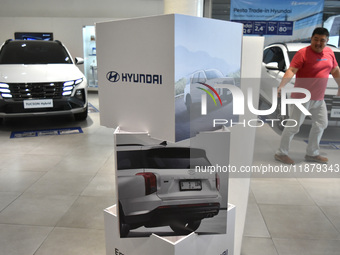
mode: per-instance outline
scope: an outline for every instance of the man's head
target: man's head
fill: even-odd
[[[326,46],[329,38],[329,33],[327,29],[326,28],[318,27],[313,31],[311,39],[311,47],[315,52],[320,53],[321,53]]]

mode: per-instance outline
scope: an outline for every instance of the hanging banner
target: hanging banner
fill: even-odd
[[[310,31],[312,26],[313,30],[317,26],[321,26],[323,15],[324,0],[313,0],[309,1],[303,0],[283,0],[279,1],[275,0],[255,0],[251,1],[245,0],[231,0],[230,16],[230,20],[244,24],[244,35],[275,35],[292,36],[294,33],[298,34],[298,38],[301,39],[307,38],[311,36]]]

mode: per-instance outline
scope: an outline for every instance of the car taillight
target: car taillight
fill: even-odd
[[[138,173],[135,175],[140,175],[144,177],[145,183],[145,195],[148,195],[153,193],[157,191],[157,180],[155,174],[148,172],[144,172],[146,173]]]
[[[216,188],[219,192],[220,188],[220,178],[218,174],[216,173],[215,172],[216,184]]]

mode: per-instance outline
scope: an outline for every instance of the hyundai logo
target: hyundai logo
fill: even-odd
[[[118,82],[120,78],[120,76],[117,72],[113,71],[109,71],[111,72],[108,72],[106,76],[107,80],[109,80],[111,82]]]
[[[195,170],[193,169],[189,169],[188,172],[189,175],[194,175],[195,174]]]

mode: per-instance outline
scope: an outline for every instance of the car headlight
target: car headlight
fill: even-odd
[[[1,97],[6,98],[12,98],[11,92],[9,88],[9,85],[5,83],[0,83],[0,91]]]
[[[83,81],[83,78],[82,78],[75,80],[67,81],[63,83],[63,91],[62,95],[65,96],[70,96],[72,93],[75,86],[79,84]]]

